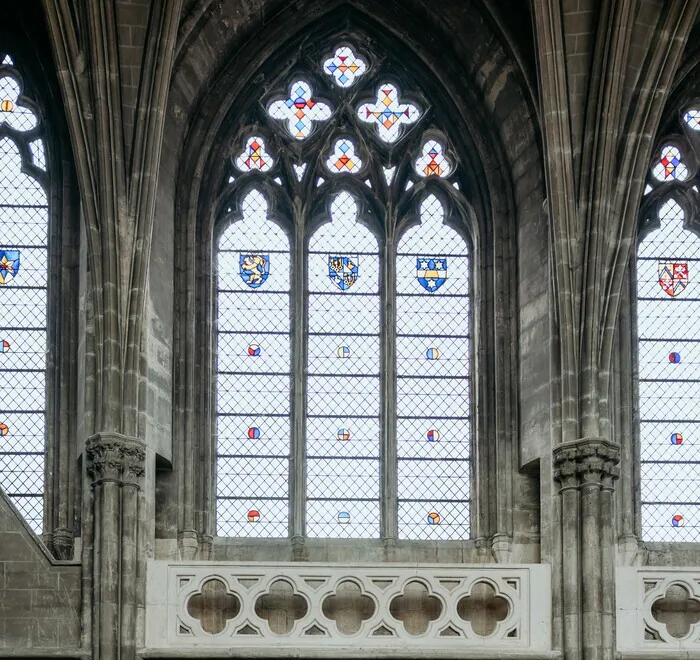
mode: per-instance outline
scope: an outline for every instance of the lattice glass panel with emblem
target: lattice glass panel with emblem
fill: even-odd
[[[45,437],[47,320],[48,199],[42,183],[29,173],[20,151],[20,144],[24,143],[33,158],[29,163],[39,170],[46,169],[43,141],[38,132],[39,119],[34,110],[20,103],[20,83],[11,75],[0,75],[0,126],[9,127],[9,136],[0,139],[0,304],[3,311],[0,323],[0,367],[5,385],[0,396],[0,485],[36,533],[43,531]],[[5,56],[2,65],[12,65],[10,58]]]
[[[469,359],[470,355],[469,252],[466,242],[454,229],[444,224],[444,210],[440,201],[431,194],[421,203],[420,214],[421,224],[408,230],[399,243],[397,261],[397,389],[398,519],[400,537],[412,539],[463,539],[469,537],[470,453]]]
[[[638,318],[639,404],[641,455],[641,489],[643,538],[649,541],[700,541],[700,364],[700,237],[683,227],[684,215],[680,206],[672,199],[662,206],[659,214],[660,228],[647,235],[639,245],[637,263]]]
[[[357,204],[348,192],[336,195],[331,206],[331,221],[317,230],[309,243],[309,313],[307,431],[307,533],[313,537],[378,537],[380,528],[379,501],[379,392],[380,350],[379,327],[379,273],[377,240],[370,230],[359,222]]]
[[[217,510],[218,533],[223,536],[286,537],[288,533],[289,501],[290,405],[290,332],[289,309],[290,269],[289,241],[284,231],[267,217],[268,203],[261,192],[254,190],[245,195],[242,205],[243,218],[230,225],[221,235],[217,256]]]

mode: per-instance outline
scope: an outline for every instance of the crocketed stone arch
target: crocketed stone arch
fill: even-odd
[[[497,291],[478,291],[480,320],[476,327],[486,327],[498,307],[512,320],[514,312],[515,251],[516,215],[522,216],[528,222],[542,217],[542,181],[540,170],[530,168],[538,153],[533,124],[522,119],[532,118],[527,91],[510,72],[503,70],[498,92],[482,78],[469,85],[455,58],[437,56],[426,51],[425,40],[395,39],[402,14],[400,10],[387,30],[388,16],[370,17],[364,8],[344,6],[311,23],[295,22],[295,33],[290,37],[288,27],[292,12],[285,12],[265,26],[265,45],[253,39],[244,45],[246,64],[235,53],[235,44],[221,56],[217,74],[208,85],[196,88],[185,84],[187,64],[195,55],[185,51],[197,48],[197,37],[181,44],[171,106],[175,112],[173,130],[187,117],[189,127],[178,177],[177,233],[180,249],[195,250],[208,242],[216,215],[215,210],[229,150],[240,147],[243,134],[255,134],[255,123],[242,126],[240,117],[274,92],[285,89],[293,64],[303,69],[305,53],[315,44],[325,44],[327,51],[337,43],[352,42],[364,54],[394,52],[393,60],[402,62],[396,81],[408,80],[428,102],[435,124],[444,130],[459,161],[461,192],[473,206],[467,217],[472,219],[471,233],[478,238],[474,255],[488,282],[498,262]],[[477,364],[487,365],[492,378],[504,383],[497,396],[483,400],[484,422],[492,426],[479,430],[481,436],[492,434],[503,439],[500,464],[505,474],[516,467],[517,457],[514,419],[511,411],[515,409],[515,347],[512,324],[501,325],[495,334],[489,331],[479,338]],[[473,536],[509,538],[512,527],[512,488],[509,483],[499,498],[495,493],[495,479],[480,478],[474,496],[479,503],[473,525]],[[193,473],[181,475],[184,492],[193,492],[191,518],[179,522],[181,536],[205,538],[212,530],[209,515],[213,505],[204,485],[211,478]],[[182,450],[186,456],[195,448],[187,443],[207,443],[212,427],[205,421],[197,425],[197,439],[176,423],[174,431],[175,455]],[[513,115],[499,117],[498,95],[507,93],[514,97],[520,94],[522,114],[517,120]],[[180,352],[185,348],[197,356],[196,361],[205,372],[207,361],[203,346],[178,332]],[[177,294],[211,310],[205,275],[187,295]],[[496,453],[479,453],[475,473],[496,475]],[[175,375],[176,383],[207,381],[187,368]],[[212,400],[204,391],[197,390],[199,410],[211,412]],[[183,396],[175,405],[176,415],[194,404]],[[480,380],[473,396],[486,397],[489,386]],[[519,143],[501,141],[499,133],[518,133]],[[211,328],[211,316],[196,332],[203,338]],[[443,85],[448,76],[465,84]],[[201,452],[211,460],[211,450],[203,447]],[[469,62],[471,68],[487,62]]]

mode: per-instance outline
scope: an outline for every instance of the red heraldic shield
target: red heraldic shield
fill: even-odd
[[[658,280],[661,287],[665,293],[672,297],[678,296],[687,286],[688,282],[688,263],[668,262],[658,262]]]

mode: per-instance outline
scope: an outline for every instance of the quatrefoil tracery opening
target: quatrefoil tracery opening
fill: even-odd
[[[271,631],[276,634],[282,635],[291,632],[296,621],[305,617],[308,611],[308,605],[306,599],[296,593],[292,585],[285,580],[276,580],[270,585],[268,592],[257,599],[255,605],[255,614],[262,619],[266,620]]]
[[[687,636],[692,626],[700,621],[700,600],[691,596],[689,591],[685,586],[678,584],[672,584],[666,590],[664,596],[654,601],[651,607],[651,614],[655,620],[666,625],[666,629],[671,636],[677,638],[682,638]]]
[[[354,582],[348,580],[339,583],[334,594],[325,598],[322,604],[322,612],[325,617],[334,621],[338,630],[342,634],[351,635],[357,633],[361,628],[363,621],[368,620],[373,617],[376,609],[373,599],[363,594],[361,588]]]
[[[462,598],[457,604],[457,612],[460,618],[469,622],[474,633],[483,637],[489,636],[496,630],[498,623],[507,619],[510,613],[510,605],[507,599],[499,595],[491,584],[484,582],[477,582],[472,587],[469,595]]]
[[[422,635],[427,631],[431,621],[437,620],[441,616],[443,609],[441,601],[436,597],[431,595],[425,585],[421,582],[414,581],[406,584],[402,594],[393,598],[390,604],[390,614],[396,619],[402,622],[406,631],[412,635]]]
[[[241,604],[238,598],[230,593],[225,583],[216,578],[212,578],[203,583],[200,591],[189,598],[187,602],[187,611],[190,616],[198,621],[205,632],[212,634],[217,634],[222,632],[226,626],[228,620],[235,618],[241,610]]]

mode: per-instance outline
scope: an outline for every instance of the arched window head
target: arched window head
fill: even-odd
[[[659,228],[646,235],[639,245],[637,263],[639,395],[642,521],[643,537],[649,541],[696,541],[700,539],[700,415],[700,382],[697,377],[700,360],[700,236],[684,227],[684,212],[677,202],[671,199],[661,206],[658,216]]]
[[[236,118],[245,127],[236,135],[220,201],[223,208],[243,208],[240,216],[219,218],[224,229],[218,248],[217,334],[218,530],[221,535],[308,538],[402,539],[464,539],[469,538],[472,424],[470,382],[470,250],[461,232],[467,227],[468,202],[459,191],[460,166],[446,134],[432,120],[431,104],[410,81],[396,82],[392,76],[398,68],[387,52],[378,57],[343,42],[316,52],[315,66],[279,72],[269,80],[270,96],[251,106],[247,116]],[[287,235],[266,217],[266,202],[289,231]]]
[[[45,151],[39,117],[22,93],[22,82],[11,58],[6,56],[0,59],[0,154],[0,306],[3,311],[0,323],[0,370],[5,384],[0,395],[0,485],[36,532],[41,534],[43,527],[44,471],[46,412],[46,400],[48,209]]]

